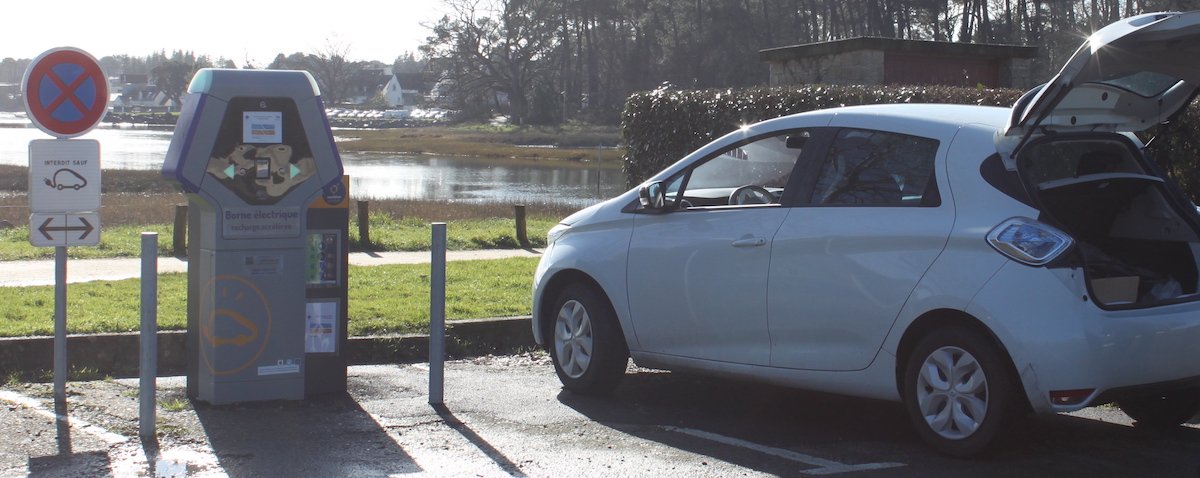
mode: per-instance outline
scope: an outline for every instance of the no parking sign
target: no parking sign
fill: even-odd
[[[108,103],[108,92],[107,79],[96,59],[84,51],[76,48],[64,47],[49,50],[37,57],[26,71],[22,84],[22,91],[28,116],[38,128],[51,135],[61,139],[79,136],[91,130],[104,116]]]

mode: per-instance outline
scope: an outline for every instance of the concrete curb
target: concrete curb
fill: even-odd
[[[137,377],[139,372],[139,333],[129,333],[68,336],[67,342],[69,367],[73,370],[73,379],[88,379],[106,376],[117,377]],[[515,353],[535,346],[531,332],[530,316],[448,322],[446,354],[452,358]],[[428,335],[350,337],[345,353],[349,365],[424,362],[428,360]],[[0,380],[17,373],[28,379],[48,379],[53,368],[53,337],[24,337],[20,338],[0,338]],[[182,331],[160,331],[158,335],[158,376],[183,375],[187,361],[185,342],[186,333]]]

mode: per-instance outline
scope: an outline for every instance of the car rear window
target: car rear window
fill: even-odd
[[[933,139],[888,132],[847,128],[839,131],[822,166],[812,197],[812,205],[841,206],[936,206],[937,202],[925,200],[933,197],[929,187],[935,187],[933,169],[939,142]]]
[[[1149,98],[1157,96],[1168,90],[1181,80],[1167,75],[1146,71],[1141,71],[1128,75],[1107,79],[1099,83],[1102,83],[1130,91],[1143,97]]]
[[[1025,179],[1035,185],[1066,178],[1073,178],[1091,174],[1112,173],[1125,173],[1144,174],[1145,172],[1132,155],[1128,146],[1123,140],[1091,138],[1085,139],[1044,141],[1032,144],[1021,156],[1020,163],[1020,170]]]

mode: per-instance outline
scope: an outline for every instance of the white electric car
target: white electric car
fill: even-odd
[[[639,366],[716,374],[842,394],[903,401],[919,435],[940,452],[968,456],[985,450],[1005,426],[1027,411],[1051,413],[1114,402],[1142,425],[1176,426],[1200,412],[1200,214],[1132,133],[1158,131],[1196,96],[1200,82],[1200,12],[1149,14],[1120,21],[1093,34],[1053,80],[1023,96],[1013,108],[911,104],[837,108],[777,118],[737,130],[697,150],[631,191],[572,215],[553,228],[534,281],[533,333],[548,349],[566,390],[599,394],[615,388],[631,356]]]

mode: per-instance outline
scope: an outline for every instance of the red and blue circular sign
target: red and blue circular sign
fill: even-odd
[[[107,79],[96,59],[84,51],[76,48],[64,47],[48,50],[37,57],[26,70],[21,86],[27,115],[40,130],[59,138],[70,138],[82,135],[96,126],[106,113],[108,102],[108,88]]]

